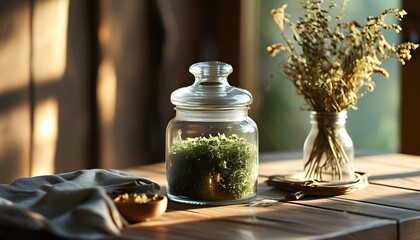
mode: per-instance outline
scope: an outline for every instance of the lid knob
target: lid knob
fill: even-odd
[[[202,62],[196,63],[190,66],[189,70],[195,77],[194,83],[190,86],[181,88],[174,91],[171,95],[171,102],[179,108],[209,110],[232,109],[243,107],[248,107],[252,102],[252,95],[247,90],[230,86],[227,80],[228,75],[233,72],[233,67],[229,64],[217,61],[212,61],[208,62]]]

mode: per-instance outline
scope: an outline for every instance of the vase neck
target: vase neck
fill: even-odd
[[[311,112],[310,116],[312,125],[313,124],[336,124],[343,125],[346,123],[347,115],[347,111],[343,111],[341,112]]]

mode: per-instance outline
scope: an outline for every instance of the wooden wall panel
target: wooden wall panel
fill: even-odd
[[[18,0],[16,1],[0,1],[0,183],[8,183],[18,177],[24,176],[28,176],[30,164],[30,142],[31,132],[30,91],[29,91],[30,79],[30,1],[26,0]]]
[[[420,100],[420,81],[419,77],[420,57],[420,49],[417,49],[413,54],[412,60],[402,67],[402,85],[401,132],[401,146],[400,148],[402,153],[413,154],[420,155],[420,106],[419,108]],[[404,40],[409,40],[418,43],[420,42],[420,1],[403,0],[403,8],[409,13],[405,17],[403,22]]]
[[[92,86],[95,81],[92,72],[95,72],[95,58],[91,36],[95,35],[91,28],[94,20],[90,1],[79,0],[59,0],[11,1],[0,1],[0,167],[0,182],[9,182],[17,178],[68,171],[84,168],[92,167],[95,161],[92,147],[96,139],[92,136],[94,131],[94,113],[92,109]]]
[[[96,71],[94,61],[95,57],[92,50],[91,39],[95,34],[90,27],[95,18],[92,14],[89,1],[75,0],[35,0],[33,4],[32,33],[32,42],[33,102],[33,142],[31,175],[50,174],[61,172],[72,171],[93,166],[94,159],[91,159],[95,139],[92,135],[94,127],[91,121],[94,117],[94,113],[91,109],[90,97],[92,84],[95,80],[92,76],[92,72]]]
[[[66,56],[66,71],[64,76],[60,82],[58,89],[56,90],[60,107],[58,112],[59,116],[59,132],[57,141],[55,161],[55,172],[71,171],[77,169],[94,167],[96,160],[96,122],[95,100],[93,87],[96,80],[96,60],[97,46],[94,38],[96,35],[96,1],[74,0],[70,0],[69,11]]]
[[[121,168],[164,160],[165,127],[175,113],[170,98],[171,91],[193,83],[193,77],[188,71],[189,66],[195,62],[217,60],[228,62],[234,66],[235,70],[230,79],[231,84],[239,86],[239,44],[240,0],[227,4],[219,0],[215,4],[210,1],[179,0],[140,1],[118,0],[95,1],[73,0],[8,0],[0,2],[0,132],[0,181],[9,181],[16,178],[69,171],[84,168],[100,167],[107,168]]]
[[[55,172],[55,160],[59,131],[59,108],[67,108],[59,103],[58,94],[59,89],[62,85],[66,69],[67,51],[67,40],[69,0],[37,0],[33,2],[32,33],[32,51],[31,68],[33,80],[33,124],[31,171],[31,175],[52,174]]]
[[[150,6],[152,2],[146,1],[100,1],[100,17],[98,35],[100,47],[100,59],[98,72],[97,93],[99,124],[99,166],[106,168],[126,167],[147,163],[153,161],[150,155],[149,140],[146,135],[153,128],[147,125],[147,120],[156,121],[156,117],[149,115],[148,109],[157,107],[150,101],[150,97],[153,93],[150,88],[154,81],[150,74],[152,70],[151,61],[152,53],[150,36],[153,30],[149,28]]]

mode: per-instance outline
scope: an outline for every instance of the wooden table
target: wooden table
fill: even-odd
[[[213,207],[200,207],[170,202],[164,215],[159,218],[137,224],[131,225],[123,230],[123,236],[127,238],[158,239],[309,239],[420,239],[420,157],[400,154],[392,154],[357,157],[355,165],[357,171],[368,173],[370,184],[364,189],[351,194],[325,198],[305,198],[301,200],[286,202],[282,201],[286,193],[267,185],[265,181],[269,175],[288,173],[300,170],[302,165],[302,160],[290,158],[280,154],[262,154],[260,158],[258,199],[259,203],[268,203],[267,206],[246,206],[245,204]],[[162,186],[162,193],[165,193],[165,167],[163,163],[132,168],[126,170],[156,182]]]

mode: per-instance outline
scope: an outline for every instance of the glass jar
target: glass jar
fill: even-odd
[[[311,129],[305,141],[303,149],[305,179],[309,180],[326,181],[350,181],[355,179],[354,164],[354,148],[352,140],[345,127],[347,115],[346,111],[340,112],[312,112],[310,116],[311,122]]]
[[[228,85],[227,77],[233,70],[230,64],[216,62],[202,62],[191,65],[189,70],[195,77],[195,82],[190,86],[178,89],[171,94],[171,101],[175,105],[176,115],[168,124],[166,131],[166,158],[167,190],[168,198],[174,201],[191,204],[206,205],[218,205],[244,202],[256,196],[257,192],[258,170],[258,132],[256,124],[248,115],[248,110],[252,100],[252,96],[248,91]]]

